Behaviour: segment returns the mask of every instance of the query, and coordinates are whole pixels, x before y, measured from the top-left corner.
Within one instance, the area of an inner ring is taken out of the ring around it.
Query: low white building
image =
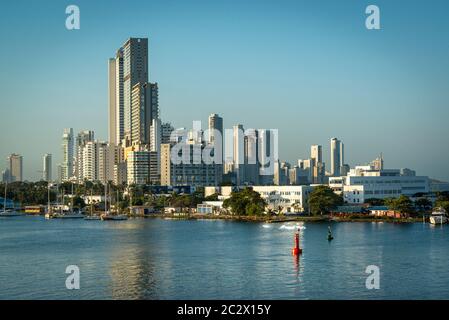
[[[372,166],[356,166],[353,170],[352,168],[346,177],[331,177],[329,180],[329,186],[338,194],[342,194],[345,202],[352,204],[363,204],[367,199],[374,198],[381,199],[398,197],[403,194],[410,197],[418,193],[429,193],[429,178],[425,176],[401,175],[401,170],[391,169],[385,169],[377,170]]]
[[[284,213],[300,213],[309,211],[308,210],[307,202],[309,193],[313,190],[314,186],[303,185],[293,186],[283,186],[272,185],[268,186],[254,186],[250,187],[255,191],[258,192],[267,203],[267,208],[273,210],[277,211],[279,210]],[[231,196],[231,192],[241,190],[246,187],[242,186],[236,187],[225,186],[223,187],[205,187],[205,196],[208,196],[217,193],[220,200],[224,200]]]

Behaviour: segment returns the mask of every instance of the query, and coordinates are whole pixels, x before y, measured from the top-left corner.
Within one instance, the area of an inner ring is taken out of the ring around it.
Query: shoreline
[[[341,217],[319,216],[296,216],[292,217],[286,216],[281,217],[249,216],[244,216],[222,215],[217,216],[213,215],[207,215],[187,214],[183,215],[163,214],[151,214],[142,218],[160,218],[168,220],[219,220],[243,222],[283,223],[290,222],[309,222],[313,223],[328,222],[372,222],[405,223],[413,223],[422,222],[422,218],[410,218],[402,219],[383,217]],[[138,218],[143,216],[134,216]]]
[[[129,218],[133,218],[156,219],[156,218],[168,220],[218,220],[242,222],[274,223],[301,222],[317,223],[330,222],[367,222],[408,223],[423,223],[422,217],[412,218],[397,218],[383,217],[361,216],[350,216],[344,217],[324,215],[322,216],[246,216],[224,215],[202,214],[177,213],[172,214],[153,213],[146,215],[138,215],[134,214],[128,215]],[[43,214],[34,214],[26,213],[26,216],[43,216]],[[429,223],[427,220],[425,223]]]

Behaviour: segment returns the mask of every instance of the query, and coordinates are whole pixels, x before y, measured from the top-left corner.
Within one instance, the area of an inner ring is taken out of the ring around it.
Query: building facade
[[[48,182],[52,181],[52,155],[47,153],[48,154],[44,154],[43,159],[43,165],[42,178],[43,180]]]
[[[73,165],[74,159],[74,137],[72,128],[65,128],[63,133],[62,142],[63,160],[61,164],[61,180],[66,181],[70,180],[73,175],[74,171]]]
[[[17,154],[12,154],[7,158],[8,164],[8,182],[19,182],[23,181],[23,158],[21,155]]]

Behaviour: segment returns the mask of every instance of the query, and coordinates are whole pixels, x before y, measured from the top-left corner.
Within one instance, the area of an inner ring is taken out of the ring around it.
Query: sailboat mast
[[[7,190],[7,186],[8,182],[6,180],[5,182],[5,189],[4,204],[3,211],[6,212],[6,204]]]
[[[105,214],[107,214],[107,183],[105,183]]]

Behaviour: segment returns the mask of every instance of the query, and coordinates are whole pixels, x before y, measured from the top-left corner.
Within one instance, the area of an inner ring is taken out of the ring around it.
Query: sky
[[[76,132],[87,129],[94,130],[97,139],[107,140],[108,112],[107,61],[129,37],[149,37],[149,66],[150,81],[159,83],[159,103],[162,122],[171,122],[174,126],[191,128],[193,120],[201,120],[206,127],[208,114],[217,113],[223,117],[225,129],[241,122],[245,128],[266,128],[279,129],[279,158],[292,162],[310,157],[310,144],[323,144],[323,157],[329,170],[330,139],[337,136],[345,145],[345,162],[352,166],[367,163],[383,152],[386,168],[412,168],[419,174],[449,181],[449,125],[449,2],[443,0],[421,1],[346,0],[282,1],[247,0],[181,1],[83,1],[15,1],[2,2],[0,16],[0,170],[6,169],[6,157],[13,152],[24,156],[24,178],[30,180],[40,179],[43,153],[53,153],[53,176],[56,176],[56,164],[62,160],[61,138],[64,127],[72,127]],[[81,30],[67,30],[65,8],[71,4],[80,6]],[[380,8],[380,30],[368,30],[365,26],[365,9],[372,3]]]

